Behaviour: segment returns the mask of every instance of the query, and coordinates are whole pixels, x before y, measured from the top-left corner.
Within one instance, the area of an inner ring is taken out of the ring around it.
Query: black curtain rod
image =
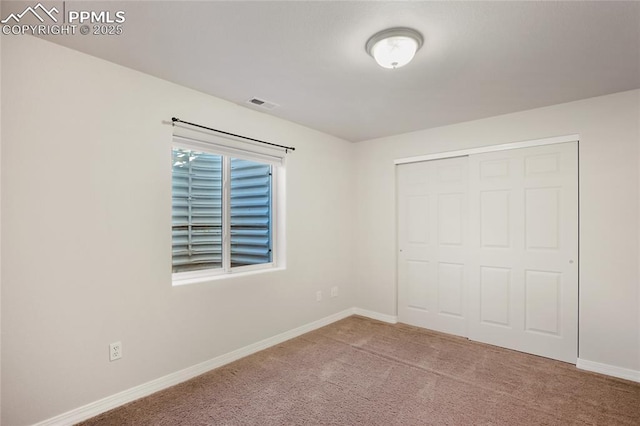
[[[290,150],[295,152],[295,148],[272,143],[240,135],[220,130],[212,128],[189,122],[180,119],[172,116],[172,122],[174,123],[178,122],[204,129],[227,135],[244,139],[264,144],[281,148],[285,150],[285,154]]]

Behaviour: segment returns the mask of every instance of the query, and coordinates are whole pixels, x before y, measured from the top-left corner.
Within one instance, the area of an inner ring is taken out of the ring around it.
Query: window
[[[276,267],[276,216],[278,199],[275,195],[278,172],[281,166],[282,157],[273,158],[258,152],[252,152],[175,137],[172,152],[172,268],[174,284],[202,281],[212,277]]]

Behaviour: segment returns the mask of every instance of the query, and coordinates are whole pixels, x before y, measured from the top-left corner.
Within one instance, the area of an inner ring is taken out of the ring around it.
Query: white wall
[[[34,423],[354,306],[352,252],[353,144],[35,38],[4,36],[2,55],[2,310],[2,424],[15,426]],[[170,157],[172,126],[162,123],[173,116],[298,148],[287,157],[287,270],[175,288],[171,286]],[[123,345],[123,360],[108,362],[108,344],[120,340]],[[340,297],[332,299],[327,296],[332,285],[340,286]],[[315,302],[315,290],[323,290],[325,297],[321,303]]]
[[[395,196],[394,159],[432,153],[578,133],[580,137],[580,330],[579,358],[586,360],[638,371],[640,367],[639,278],[638,273],[639,194],[640,92],[637,90],[560,105],[359,143],[356,151],[357,169],[356,185],[358,222],[356,237],[358,301],[360,307],[387,314],[396,314]]]
[[[2,104],[0,100],[0,240],[1,242],[1,199],[1,195],[2,169],[1,165],[2,163],[1,159],[2,145]],[[2,352],[2,343],[0,337],[0,421],[1,423],[2,413],[2,360],[1,356]],[[4,37],[0,36],[0,99],[2,98],[2,41]],[[1,264],[2,266],[1,258],[2,260],[1,251],[1,243],[0,246],[0,331],[1,329],[1,322],[2,314],[1,307],[2,305],[1,300],[2,279]]]

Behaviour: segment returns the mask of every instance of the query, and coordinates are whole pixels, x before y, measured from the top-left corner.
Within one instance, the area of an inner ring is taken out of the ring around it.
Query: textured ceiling
[[[123,35],[107,37],[89,36],[50,37],[50,41],[240,104],[255,96],[280,105],[267,113],[349,140],[359,141],[581,99],[640,87],[640,2],[380,2],[368,1],[210,2],[169,1],[117,2],[102,2],[104,9],[127,11]],[[394,26],[407,26],[422,32],[426,41],[413,62],[399,70],[380,69],[363,49],[368,38],[377,31]],[[93,10],[101,3],[90,3]]]

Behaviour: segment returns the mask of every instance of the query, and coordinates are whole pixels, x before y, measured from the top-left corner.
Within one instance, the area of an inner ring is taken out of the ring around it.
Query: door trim
[[[464,156],[475,154],[515,149],[548,145],[579,141],[579,134],[570,134],[561,136],[517,142],[486,146],[461,150],[451,151],[447,151],[438,153],[402,158],[394,160],[394,164],[398,165],[433,160]]]

